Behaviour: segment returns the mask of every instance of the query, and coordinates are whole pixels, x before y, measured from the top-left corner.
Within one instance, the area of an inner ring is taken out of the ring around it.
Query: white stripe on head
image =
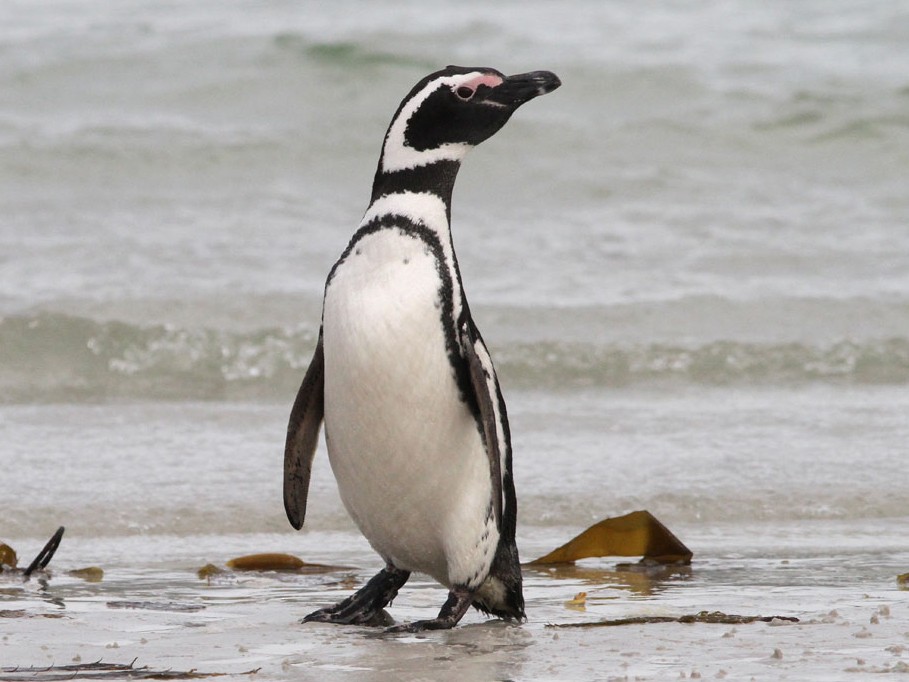
[[[434,149],[417,150],[407,145],[405,134],[408,123],[413,115],[430,95],[443,85],[450,87],[453,91],[460,87],[469,87],[473,89],[482,84],[494,87],[502,82],[502,78],[494,74],[476,71],[465,74],[441,76],[429,82],[405,104],[389,128],[383,147],[381,162],[382,172],[390,172],[409,169],[443,160],[461,161],[472,145],[464,143],[446,143]]]

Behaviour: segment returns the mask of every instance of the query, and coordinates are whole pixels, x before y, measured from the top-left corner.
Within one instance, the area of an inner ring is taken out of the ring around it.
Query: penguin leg
[[[301,622],[323,622],[339,624],[353,624],[360,625],[383,624],[380,613],[394,598],[410,576],[410,572],[401,570],[389,564],[354,594],[333,606],[318,610],[305,616]]]
[[[449,596],[436,618],[398,625],[386,628],[385,632],[392,633],[398,633],[402,632],[413,633],[428,630],[452,629],[460,620],[469,608],[474,598],[474,592],[462,587],[455,587],[449,592]]]

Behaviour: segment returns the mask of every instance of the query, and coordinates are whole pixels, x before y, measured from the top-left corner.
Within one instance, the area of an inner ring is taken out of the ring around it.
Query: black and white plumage
[[[372,624],[413,571],[426,573],[450,589],[449,597],[437,618],[397,627],[408,631],[453,627],[470,606],[506,619],[524,619],[521,573],[515,541],[516,509],[510,438],[506,409],[489,353],[472,319],[464,293],[449,226],[453,185],[462,160],[469,150],[498,131],[520,105],[561,85],[555,74],[542,71],[507,77],[492,68],[449,67],[423,78],[402,101],[388,128],[374,181],[371,202],[355,235],[327,277],[319,342],[290,414],[285,453],[284,503],[290,523],[298,529],[303,525],[311,465],[323,419],[329,457],[345,507],[387,566],[348,600],[308,615],[303,621]]]

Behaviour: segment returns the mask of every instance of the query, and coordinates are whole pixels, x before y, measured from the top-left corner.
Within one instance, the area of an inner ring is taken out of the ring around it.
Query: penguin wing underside
[[[322,334],[320,330],[318,343],[295,400],[289,419],[285,449],[283,494],[285,510],[289,521],[294,528],[300,530],[304,521],[313,459],[324,414],[324,364]]]
[[[479,409],[490,470],[492,486],[492,505],[497,526],[501,531],[502,523],[503,494],[502,485],[502,455],[500,446],[499,421],[495,407],[498,401],[497,383],[488,350],[474,325],[468,321],[462,328],[463,349],[468,366],[471,383]]]

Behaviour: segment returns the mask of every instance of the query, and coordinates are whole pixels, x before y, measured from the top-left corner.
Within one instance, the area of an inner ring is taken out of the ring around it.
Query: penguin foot
[[[309,614],[299,621],[302,623],[317,622],[340,624],[357,625],[369,627],[387,627],[395,622],[393,617],[384,609],[379,610],[372,613],[363,612],[355,613],[346,612],[338,614],[331,613],[329,608],[321,609]]]
[[[396,596],[398,591],[406,582],[411,572],[401,570],[389,565],[368,581],[366,585],[352,595],[333,606],[320,609],[304,617],[301,623],[316,622],[377,626],[387,625],[390,619],[384,608]]]
[[[455,588],[450,592],[447,600],[436,618],[398,625],[386,628],[385,633],[413,633],[431,630],[451,629],[459,622],[470,606],[473,599],[474,593],[464,588]]]

